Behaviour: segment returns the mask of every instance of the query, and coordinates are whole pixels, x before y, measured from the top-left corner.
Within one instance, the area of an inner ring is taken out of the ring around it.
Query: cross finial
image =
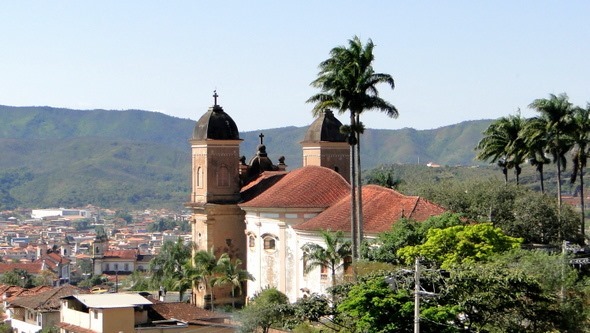
[[[259,136],[260,140],[260,144],[262,145],[263,144],[263,140],[264,136],[261,132]]]
[[[213,94],[214,100],[214,105],[217,105],[217,99],[218,95],[215,89],[214,91],[214,96]]]

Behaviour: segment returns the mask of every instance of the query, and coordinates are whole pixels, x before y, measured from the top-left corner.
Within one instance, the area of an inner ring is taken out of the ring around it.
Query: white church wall
[[[304,275],[301,247],[305,243],[298,239],[298,235],[292,227],[316,216],[318,212],[310,212],[306,210],[285,213],[284,209],[280,212],[259,212],[252,210],[247,211],[245,216],[246,228],[246,235],[248,239],[248,249],[247,270],[255,277],[255,281],[248,281],[247,296],[251,297],[261,290],[268,287],[274,287],[286,294],[292,303],[307,294],[306,289],[310,283],[320,286],[319,269],[317,282]],[[274,249],[266,248],[271,240],[274,240]],[[320,292],[325,289],[313,288],[314,292]],[[320,241],[318,237],[312,238],[316,242]]]

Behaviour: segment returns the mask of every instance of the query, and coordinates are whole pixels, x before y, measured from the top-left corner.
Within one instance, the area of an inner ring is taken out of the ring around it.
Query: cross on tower
[[[263,140],[264,136],[261,132],[259,136],[260,140],[260,144],[262,145],[263,144]]]
[[[214,105],[217,105],[217,99],[218,95],[215,89],[214,91],[214,96],[213,94],[214,100]]]

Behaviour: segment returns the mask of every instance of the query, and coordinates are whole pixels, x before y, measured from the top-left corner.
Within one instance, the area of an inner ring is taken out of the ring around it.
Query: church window
[[[203,186],[203,168],[199,166],[197,169],[196,176],[196,187],[198,188],[202,188]]]
[[[269,236],[268,236],[264,238],[264,249],[267,250],[274,250],[276,245],[275,243],[275,239],[273,237]]]
[[[110,266],[108,262],[106,265],[105,263],[105,271],[109,271],[110,270]]]
[[[119,270],[119,266],[118,263],[115,263],[114,266],[115,271],[118,271]]]
[[[124,264],[124,269],[125,271],[129,271],[129,264],[127,263]]]
[[[248,244],[250,248],[254,248],[255,246],[255,239],[256,237],[254,235],[250,234],[248,238]]]
[[[230,186],[229,181],[229,172],[227,166],[223,165],[218,169],[217,178],[217,183],[218,187],[228,187]]]

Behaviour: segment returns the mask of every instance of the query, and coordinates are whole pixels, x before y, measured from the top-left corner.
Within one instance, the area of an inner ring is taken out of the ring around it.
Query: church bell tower
[[[320,116],[310,125],[301,144],[303,153],[303,166],[313,165],[326,167],[334,170],[350,183],[350,147],[347,142],[346,135],[340,132],[341,122],[336,118],[331,110],[324,110]]]
[[[232,259],[239,258],[245,265],[246,261],[246,243],[244,213],[237,205],[240,199],[240,177],[239,173],[240,163],[239,146],[241,142],[236,124],[217,102],[219,96],[214,92],[214,104],[197,122],[190,140],[192,165],[191,178],[192,185],[190,201],[185,205],[192,210],[192,238],[194,245],[194,252],[202,250],[211,251],[218,257],[223,253],[228,253]],[[192,303],[205,308],[209,303],[210,299],[205,286],[200,285],[194,288]]]

